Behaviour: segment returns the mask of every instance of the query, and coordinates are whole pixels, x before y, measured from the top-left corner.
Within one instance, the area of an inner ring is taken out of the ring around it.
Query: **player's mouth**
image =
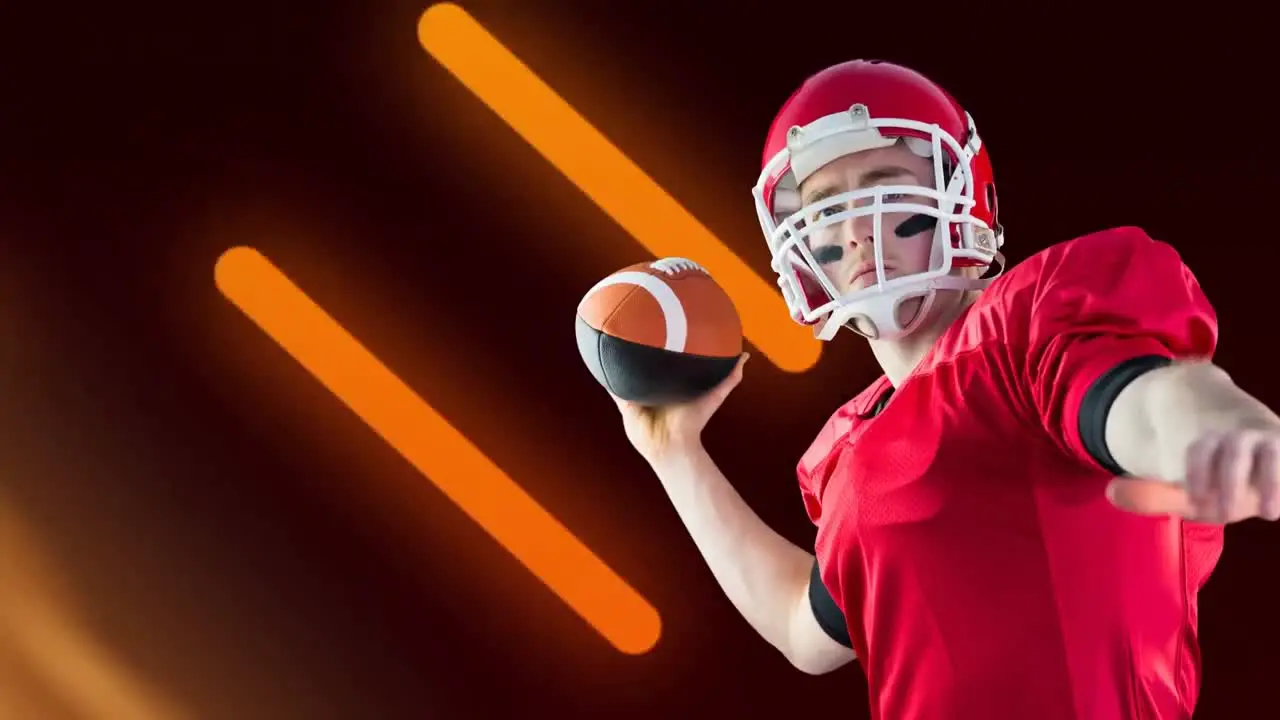
[[[857,267],[850,281],[850,285],[853,286],[864,280],[868,284],[872,284],[876,282],[876,267],[873,263]],[[889,275],[893,268],[886,265],[885,270],[886,280]]]

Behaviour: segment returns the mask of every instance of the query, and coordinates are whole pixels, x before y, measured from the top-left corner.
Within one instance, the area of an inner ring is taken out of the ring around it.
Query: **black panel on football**
[[[655,405],[689,401],[704,394],[728,377],[738,362],[739,357],[717,358],[674,352],[627,341],[598,331],[578,316],[574,325],[580,352],[593,376],[612,393],[618,397],[645,405]]]

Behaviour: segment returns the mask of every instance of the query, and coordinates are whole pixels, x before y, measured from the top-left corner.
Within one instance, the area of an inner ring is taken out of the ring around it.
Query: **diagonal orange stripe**
[[[418,33],[422,47],[655,256],[682,256],[698,260],[729,293],[742,316],[745,335],[771,362],[785,370],[799,373],[815,365],[822,347],[811,331],[791,321],[777,289],[764,281],[733,252],[458,5],[448,2],[431,5],[420,18]]]
[[[256,250],[244,246],[227,250],[217,261],[214,280],[222,293],[522,563],[621,652],[640,654],[653,648],[662,628],[657,610],[606,565],[481,452]]]

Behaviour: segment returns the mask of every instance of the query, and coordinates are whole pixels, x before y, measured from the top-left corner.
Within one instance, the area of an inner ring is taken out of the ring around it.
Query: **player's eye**
[[[883,196],[883,201],[887,203],[896,203],[905,201],[909,196],[905,193],[888,193]]]
[[[816,262],[821,265],[826,265],[840,261],[843,257],[844,250],[842,246],[838,245],[825,245],[810,249]]]
[[[837,204],[824,208],[815,213],[817,218],[830,217],[841,212],[845,209],[842,204]]]

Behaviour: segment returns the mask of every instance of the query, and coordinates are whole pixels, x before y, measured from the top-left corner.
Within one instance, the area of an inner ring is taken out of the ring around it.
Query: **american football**
[[[695,399],[715,387],[731,373],[744,349],[740,316],[727,293],[702,267],[688,259],[672,257],[630,265],[604,278],[589,290],[578,305],[576,320],[577,343],[583,360],[596,380],[618,398],[652,406],[683,402]]]

